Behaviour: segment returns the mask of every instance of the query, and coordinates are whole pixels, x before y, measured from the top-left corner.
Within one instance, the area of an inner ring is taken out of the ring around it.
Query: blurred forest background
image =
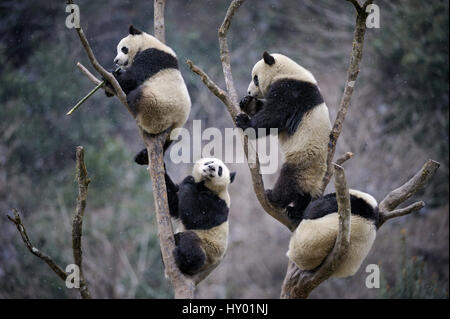
[[[172,298],[172,289],[164,277],[154,217],[151,184],[146,169],[135,165],[132,158],[143,146],[133,120],[117,99],[108,99],[99,91],[69,118],[64,114],[94,86],[75,66],[77,61],[91,67],[75,31],[65,28],[65,0],[27,1],[0,0],[0,298],[78,298],[78,292],[66,289],[64,283],[40,260],[28,252],[14,226],[5,217],[12,207],[19,207],[33,243],[64,266],[72,262],[71,239],[71,215],[74,211],[77,188],[75,180],[75,146],[85,146],[87,168],[91,178],[85,217],[83,243],[85,271],[92,295],[99,298]],[[449,160],[449,60],[449,1],[396,0],[380,1],[381,29],[368,29],[360,75],[336,153],[353,152],[355,156],[345,164],[349,186],[369,192],[379,199],[414,175],[429,157],[442,164],[428,187],[415,199],[423,199],[427,205],[421,212],[391,221],[380,230],[371,252],[356,275],[345,279],[330,279],[312,293],[311,298],[448,298],[449,280]],[[237,12],[230,30],[233,74],[240,97],[245,94],[252,67],[264,50],[286,54],[314,73],[334,120],[346,77],[355,17],[353,6],[346,1],[248,0]],[[237,182],[230,187],[231,199],[229,250],[223,262],[198,288],[199,298],[278,298],[287,265],[288,230],[263,212],[252,190],[247,164],[228,164],[238,172]],[[176,53],[194,105],[186,128],[191,128],[193,119],[202,119],[202,127],[233,127],[225,107],[183,63],[188,58],[201,67],[221,86],[225,88],[219,57],[217,34],[230,0],[167,0],[165,13],[166,40]],[[153,3],[149,1],[112,0],[108,1],[79,0],[82,25],[100,62],[111,69],[118,41],[126,35],[129,23],[153,34]],[[382,280],[381,289],[366,289],[364,268],[371,263],[380,265]],[[177,181],[190,172],[192,166],[167,164],[171,175]],[[275,175],[264,177],[269,188],[275,182]]]

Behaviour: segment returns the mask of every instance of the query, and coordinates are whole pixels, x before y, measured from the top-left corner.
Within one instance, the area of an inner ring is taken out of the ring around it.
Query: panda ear
[[[236,175],[236,172],[231,172],[230,175],[230,183],[233,183],[234,180]]]
[[[276,62],[275,61],[274,57],[270,55],[266,50],[263,54],[263,58],[266,64],[271,65],[272,65]]]
[[[129,28],[129,34],[132,35],[137,35],[142,34],[142,31],[139,30],[132,25],[130,25]]]

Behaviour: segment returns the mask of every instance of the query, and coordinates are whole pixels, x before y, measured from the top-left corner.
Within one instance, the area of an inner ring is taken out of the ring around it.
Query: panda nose
[[[252,92],[248,91],[248,95],[251,95],[251,93]]]
[[[118,59],[115,59],[114,62],[116,65],[118,63]]]

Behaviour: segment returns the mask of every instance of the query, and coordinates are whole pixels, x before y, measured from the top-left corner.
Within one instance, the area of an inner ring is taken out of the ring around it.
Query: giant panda
[[[179,185],[174,184],[167,172],[165,176],[170,214],[179,224],[175,237],[176,248],[173,253],[177,265],[182,272],[192,278],[196,284],[203,280],[212,270],[216,268],[223,258],[227,248],[229,227],[228,222],[228,216],[230,205],[230,197],[228,191],[228,185],[234,181],[236,173],[230,172],[226,165],[220,160],[215,158],[202,158],[196,162],[193,168],[192,175],[187,176]]]
[[[136,29],[132,24],[129,28],[129,34],[117,44],[117,55],[113,61],[121,68],[113,73],[125,94],[130,108],[138,124],[146,133],[154,135],[169,129],[174,129],[183,126],[187,119],[190,111],[191,105],[190,97],[183,78],[178,68],[178,62],[175,52],[169,47],[151,35]],[[135,158],[135,161],[143,165],[148,165],[147,149],[143,149]],[[165,145],[165,150],[171,142],[167,141]],[[111,84],[107,82],[108,87],[112,88]]]
[[[290,239],[289,248],[287,255],[301,270],[312,270],[319,266],[329,254],[333,248],[337,237],[339,226],[338,206],[335,193],[331,193],[316,200],[311,202],[305,210],[303,214],[303,218]],[[350,189],[351,212],[350,221],[350,239],[348,251],[341,263],[333,273],[331,277],[347,277],[355,274],[368,254],[376,237],[376,226],[378,218],[378,205],[376,200],[369,194],[359,191]]]
[[[288,216],[298,221],[302,212],[311,200],[321,195],[322,191],[322,180],[328,167],[326,163],[331,126],[328,109],[323,99],[314,76],[307,70],[283,54],[270,54],[264,51],[263,58],[254,65],[251,75],[252,79],[248,88],[248,94],[240,102],[240,109],[248,114],[240,113],[236,119],[236,126],[244,130],[253,127],[258,138],[258,128],[277,128],[279,141],[284,155],[284,162],[278,179],[273,189],[266,191],[267,196],[272,205],[279,208],[287,208]]]

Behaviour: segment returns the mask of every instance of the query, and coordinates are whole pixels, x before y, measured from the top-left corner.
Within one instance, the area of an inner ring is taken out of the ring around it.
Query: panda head
[[[121,67],[126,69],[132,64],[134,59],[139,52],[148,49],[152,48],[160,50],[170,54],[176,57],[174,51],[163,43],[154,37],[146,33],[139,30],[132,25],[130,25],[129,30],[129,35],[122,39],[117,46],[117,55],[114,60],[114,63]]]
[[[204,181],[206,186],[213,191],[218,192],[226,191],[229,184],[233,182],[236,175],[236,172],[230,172],[226,165],[220,160],[216,158],[202,158],[195,163],[192,174],[196,183]]]
[[[317,83],[313,75],[307,70],[286,56],[281,54],[270,54],[267,52],[263,52],[263,58],[254,65],[252,72],[252,79],[247,90],[247,94],[256,98],[264,98],[266,95],[271,84],[278,80],[285,78],[289,78],[296,79],[300,81],[309,82],[317,85]]]

